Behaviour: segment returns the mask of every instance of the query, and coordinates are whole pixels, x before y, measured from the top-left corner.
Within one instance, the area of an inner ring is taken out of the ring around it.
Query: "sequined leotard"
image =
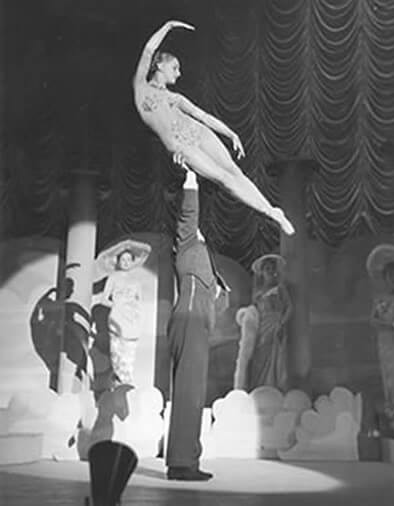
[[[164,89],[158,89],[148,84],[145,88],[142,104],[142,112],[143,118],[156,132],[160,134],[169,151],[181,150],[183,146],[197,146],[200,142],[203,125],[198,121],[183,112],[180,108],[181,96]]]

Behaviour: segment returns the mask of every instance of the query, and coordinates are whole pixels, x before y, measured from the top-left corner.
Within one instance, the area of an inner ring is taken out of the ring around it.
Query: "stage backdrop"
[[[393,240],[384,236],[349,240],[339,249],[327,247],[318,241],[309,241],[308,246],[311,270],[310,281],[312,360],[312,374],[311,385],[314,393],[328,393],[335,385],[342,385],[362,393],[374,402],[381,402],[382,394],[380,370],[373,331],[369,324],[372,299],[371,288],[365,268],[365,261],[369,253],[376,244]],[[41,238],[24,238],[3,243],[0,250],[2,262],[0,292],[0,402],[5,405],[14,391],[35,388],[47,388],[49,380],[48,369],[34,348],[29,323],[35,305],[41,296],[56,285],[58,260],[60,242]],[[155,350],[141,345],[141,353],[146,359],[139,360],[138,371],[147,371],[152,378],[155,363],[154,377],[157,384],[167,398],[169,385],[169,359],[166,336],[166,327],[173,299],[173,273],[171,267],[168,242],[164,238],[147,234],[138,238],[161,243],[160,253],[155,254],[147,265],[146,279],[151,285],[147,293],[151,294],[148,311],[158,311],[154,318],[148,317],[148,327],[155,330],[156,338]],[[234,318],[236,310],[250,301],[250,274],[230,259],[220,256],[218,262],[232,288],[229,309],[220,318],[211,342],[208,396],[208,403],[231,390],[236,357],[238,350],[239,331]],[[154,346],[154,340],[149,340],[150,346]]]
[[[34,348],[30,328],[30,317],[37,302],[47,291],[56,286],[60,242],[53,240],[34,237],[14,240],[0,244],[1,265],[0,274],[0,406],[6,405],[13,393],[33,389],[48,389],[49,375],[47,367]]]
[[[388,148],[394,136],[394,3],[387,0],[259,0],[198,2],[193,0],[145,0],[101,2],[62,0],[21,1],[2,0],[5,54],[0,62],[3,85],[0,90],[1,110],[5,110],[2,141],[1,208],[4,235],[13,237],[35,233],[63,238],[65,222],[65,204],[60,195],[71,170],[86,165],[99,171],[98,186],[102,191],[99,244],[129,232],[160,231],[171,221],[164,190],[172,181],[168,158],[155,137],[143,126],[133,105],[130,84],[142,47],[149,36],[168,19],[180,19],[196,25],[196,31],[175,30],[162,46],[180,57],[183,73],[178,89],[229,124],[244,141],[247,155],[240,165],[270,199],[277,202],[277,181],[266,172],[270,162],[288,158],[314,158],[319,169],[310,185],[307,210],[311,234],[333,246],[366,231],[393,233],[393,157]],[[278,245],[278,228],[213,185],[204,185],[202,228],[220,252],[248,266],[254,258]]]
[[[307,244],[310,263],[311,337],[312,353],[312,374],[311,385],[314,392],[327,392],[337,385],[343,385],[355,392],[361,392],[366,405],[381,405],[383,400],[382,380],[377,350],[376,333],[369,321],[372,309],[373,288],[367,274],[365,265],[368,255],[377,244],[394,242],[392,236],[383,236],[378,237],[372,236],[346,240],[340,249],[326,246],[317,241],[311,241]]]
[[[33,389],[49,389],[50,373],[57,361],[57,356],[60,351],[61,304],[56,302],[55,289],[57,285],[59,256],[62,246],[59,241],[36,237],[8,241],[1,244],[0,254],[2,261],[0,284],[0,404],[6,404],[13,393]],[[169,314],[172,306],[174,281],[171,266],[171,246],[167,236],[147,233],[134,235],[135,239],[150,243],[152,252],[146,264],[140,271],[145,313],[143,324],[143,330],[139,344],[135,369],[135,383],[142,387],[153,385],[157,375],[157,383],[166,389],[168,384],[169,362],[165,332]],[[101,294],[100,288],[92,298],[92,307],[99,303]],[[108,341],[103,348],[108,351]],[[103,363],[99,362],[99,373]]]
[[[54,291],[57,285],[59,256],[62,246],[59,241],[43,238],[34,237],[8,241],[1,244],[0,251],[2,262],[0,291],[0,405],[6,405],[13,394],[33,389],[44,390],[49,389],[51,368],[55,365],[60,347],[61,304],[57,303]],[[138,348],[135,369],[136,384],[143,387],[156,384],[168,399],[170,361],[166,334],[167,324],[173,303],[175,282],[172,264],[172,247],[168,236],[162,234],[142,233],[133,235],[136,240],[147,242],[152,246],[152,253],[140,272],[145,312],[143,331]],[[218,318],[218,323],[210,342],[211,352],[208,397],[209,402],[231,390],[239,337],[239,330],[235,320],[235,314],[238,308],[250,302],[251,277],[247,271],[233,260],[219,255],[217,259],[218,266],[231,288],[229,308]],[[104,332],[92,343],[96,353],[91,354],[98,368],[93,386],[99,390],[106,388],[109,374],[108,335]],[[93,289],[95,293],[92,300],[93,314],[100,300],[104,280],[96,278]]]

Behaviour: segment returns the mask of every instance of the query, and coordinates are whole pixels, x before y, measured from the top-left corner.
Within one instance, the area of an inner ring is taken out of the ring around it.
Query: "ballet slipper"
[[[288,235],[292,235],[295,233],[295,229],[291,223],[286,217],[283,211],[279,208],[273,208],[272,212],[271,213],[271,218],[278,222],[284,232]]]
[[[284,218],[281,222],[280,224],[283,231],[288,235],[293,235],[295,232],[295,230],[293,226],[290,221],[286,218]]]

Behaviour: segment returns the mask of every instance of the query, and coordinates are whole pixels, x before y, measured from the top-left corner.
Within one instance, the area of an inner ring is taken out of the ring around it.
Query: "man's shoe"
[[[187,467],[169,467],[167,473],[167,479],[170,480],[193,481],[207,481],[213,477],[213,473],[204,472],[200,470]]]

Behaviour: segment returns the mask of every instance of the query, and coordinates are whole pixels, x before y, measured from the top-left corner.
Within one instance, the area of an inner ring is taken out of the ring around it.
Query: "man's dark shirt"
[[[184,189],[181,212],[177,224],[176,251],[176,268],[179,279],[186,275],[193,275],[197,278],[208,288],[212,287],[215,280],[227,291],[228,287],[217,271],[212,257],[205,242],[198,238],[199,214],[199,201],[198,190],[194,189]]]

